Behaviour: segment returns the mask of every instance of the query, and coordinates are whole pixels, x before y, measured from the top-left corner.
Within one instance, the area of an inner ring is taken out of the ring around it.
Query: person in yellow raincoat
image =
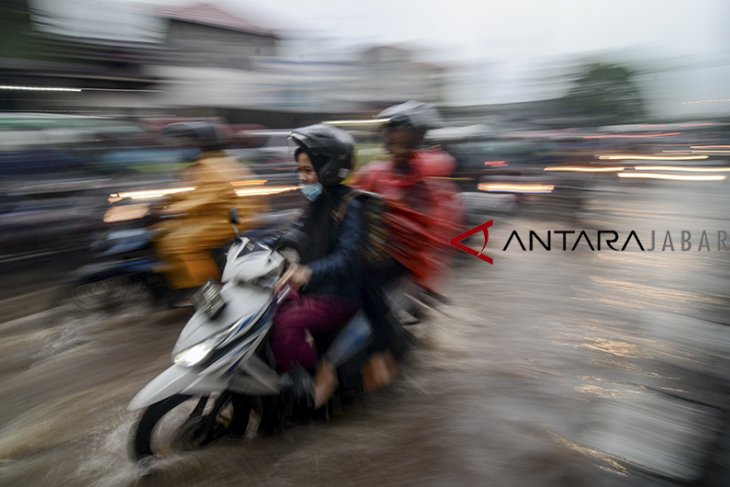
[[[164,270],[172,289],[184,292],[197,288],[209,279],[219,279],[220,271],[211,251],[223,246],[235,236],[229,220],[230,208],[237,208],[242,224],[238,228],[243,231],[256,225],[257,217],[265,211],[265,202],[261,196],[238,197],[236,193],[236,183],[240,184],[253,179],[251,171],[236,160],[223,152],[224,142],[219,130],[212,124],[200,122],[174,124],[166,127],[160,135],[164,138],[174,138],[180,143],[199,148],[201,152],[196,161],[182,172],[185,185],[195,189],[170,194],[161,214],[177,217],[162,221],[156,228],[159,232],[155,242],[158,255],[165,264]]]

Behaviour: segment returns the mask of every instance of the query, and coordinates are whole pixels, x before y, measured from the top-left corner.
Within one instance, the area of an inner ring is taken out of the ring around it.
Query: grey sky
[[[459,63],[469,61],[476,66],[472,74],[475,84],[480,78],[493,87],[485,99],[482,93],[467,93],[489,103],[540,97],[549,89],[549,85],[536,86],[542,67],[589,54],[642,63],[649,61],[671,62],[682,78],[676,82],[662,80],[668,97],[691,98],[729,98],[726,80],[730,71],[730,0],[369,0],[365,1],[321,0],[207,0],[245,15],[247,11],[268,20],[287,32],[321,40],[315,43],[295,44],[300,53],[306,53],[306,46],[335,47],[369,43],[413,42],[429,49],[424,60]],[[113,0],[117,2],[140,2],[150,4],[181,4],[198,3],[193,0]]]
[[[367,42],[382,43],[411,41],[429,48],[430,59],[440,61],[468,60],[476,63],[471,76],[472,83],[465,86],[462,102],[508,102],[554,95],[554,85],[540,81],[556,62],[563,63],[570,58],[597,56],[633,62],[642,68],[648,61],[682,67],[674,74],[663,78],[657,86],[663,91],[656,101],[657,107],[672,113],[676,110],[698,107],[678,107],[679,99],[728,98],[725,87],[730,61],[730,0],[491,0],[481,1],[459,0],[370,0],[366,2],[344,2],[336,0],[219,0],[224,4],[250,8],[254,5],[273,13],[280,12],[279,20],[287,24],[308,29],[311,34],[331,37],[330,45],[343,45]]]
[[[730,17],[730,2],[725,0],[401,0],[345,1],[341,0],[207,0],[220,5],[238,6],[242,12],[254,11],[287,28],[300,28],[314,35],[336,39],[338,44],[349,44],[361,42],[388,42],[419,41],[440,49],[440,56],[458,59],[508,59],[514,56],[540,57],[590,51],[639,47],[670,56],[726,52],[730,47],[730,33],[726,27]],[[114,0],[118,2],[133,2],[175,4],[198,3],[193,0]]]

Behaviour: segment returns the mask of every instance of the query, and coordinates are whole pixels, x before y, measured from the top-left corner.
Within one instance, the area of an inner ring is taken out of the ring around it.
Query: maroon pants
[[[292,292],[279,307],[274,318],[274,325],[270,342],[277,365],[283,371],[289,371],[297,362],[306,368],[314,368],[318,358],[317,350],[307,341],[306,331],[313,334],[325,332],[336,329],[344,325],[354,314],[357,309],[357,304],[353,301],[341,298],[321,296],[302,295]]]

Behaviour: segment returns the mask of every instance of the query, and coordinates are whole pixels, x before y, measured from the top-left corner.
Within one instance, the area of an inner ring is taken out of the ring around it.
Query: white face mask
[[[300,190],[309,201],[312,202],[318,199],[324,189],[320,183],[312,183],[310,184],[300,184]]]

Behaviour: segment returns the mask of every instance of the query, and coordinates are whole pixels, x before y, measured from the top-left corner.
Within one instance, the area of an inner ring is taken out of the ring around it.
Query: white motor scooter
[[[267,340],[277,305],[285,297],[286,289],[277,295],[273,291],[274,285],[285,270],[288,260],[276,249],[285,246],[286,241],[270,247],[256,241],[239,236],[228,252],[222,276],[222,287],[210,281],[194,295],[193,302],[196,310],[180,334],[172,353],[174,364],[151,381],[136,395],[128,406],[130,410],[145,409],[131,431],[131,455],[137,460],[168,450],[198,448],[223,435],[244,435],[253,417],[258,423],[274,427],[281,418],[282,401],[279,397],[285,378],[276,371]],[[370,324],[360,311],[325,347],[327,358],[339,371],[350,362],[358,373],[371,332]],[[235,225],[239,220],[232,210],[231,221]]]

